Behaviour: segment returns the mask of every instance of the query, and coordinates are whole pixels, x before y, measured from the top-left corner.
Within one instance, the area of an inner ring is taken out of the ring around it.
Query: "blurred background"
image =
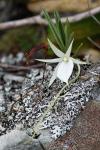
[[[90,9],[95,9],[99,7],[100,5],[100,0],[47,0],[0,0],[0,25],[1,23],[0,30],[0,58],[5,55],[9,56],[10,54],[9,59],[11,59],[16,56],[19,52],[22,53],[31,55],[31,58],[37,57],[49,57],[49,55],[52,55],[48,49],[47,36],[51,37],[53,41],[52,36],[48,27],[44,24],[38,23],[34,24],[30,23],[27,25],[24,24],[20,26],[13,26],[9,28],[9,26],[3,29],[2,27],[2,23],[6,23],[10,21],[14,21],[22,19],[26,19],[30,17],[39,16],[37,15],[41,16],[41,10],[46,9],[50,14],[52,17],[52,12],[56,10],[59,12],[61,17],[70,17],[87,11]],[[97,62],[100,58],[100,46],[99,48],[100,40],[100,26],[99,22],[100,18],[100,14],[98,11],[95,15],[95,16],[98,21],[97,23],[91,16],[87,18],[87,17],[76,22],[73,21],[70,25],[71,25],[71,30],[74,32],[75,42],[73,49],[73,54],[74,54],[78,57],[82,58],[85,57],[89,57],[90,58],[92,62]],[[76,51],[76,47],[81,43],[83,43],[83,45],[77,53]],[[95,41],[97,45],[93,44]],[[19,56],[21,57],[23,55],[19,55],[18,58]],[[1,62],[4,62],[4,58],[3,61]],[[89,37],[90,39],[87,38]],[[92,43],[91,41],[92,38]]]

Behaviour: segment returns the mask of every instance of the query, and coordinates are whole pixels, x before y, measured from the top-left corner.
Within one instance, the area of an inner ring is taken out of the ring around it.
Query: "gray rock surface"
[[[71,131],[66,134],[53,143],[49,145],[49,150],[58,150],[59,147],[59,150],[100,150],[100,102],[98,101],[92,100],[94,101],[88,102],[88,103],[84,110],[85,111],[82,111],[75,121],[75,123]]]
[[[6,108],[5,101],[4,93],[2,89],[4,87],[0,86],[0,113],[5,112]]]
[[[100,101],[100,89],[99,92],[97,99],[98,100]]]
[[[42,146],[45,147],[53,140],[51,139],[50,138],[49,134],[47,134],[47,131],[45,134],[45,130],[42,135],[38,138],[40,139],[34,139],[30,136],[29,136],[24,129],[24,131],[18,130],[20,129],[17,129],[13,130],[10,132],[6,134],[1,136],[0,139],[0,150],[43,150]]]
[[[17,130],[17,132],[14,130],[0,137],[0,147],[2,144],[2,149],[0,149],[1,150],[31,150],[33,147],[33,150],[41,150],[40,147],[43,149],[40,144],[38,140],[40,140],[44,144],[45,148],[47,144],[51,142],[53,137],[54,138],[56,139],[60,136],[64,135],[66,132],[66,130],[70,130],[73,125],[75,119],[80,112],[86,105],[88,101],[92,99],[96,99],[98,95],[100,87],[100,64],[95,64],[97,65],[91,65],[87,70],[83,69],[83,72],[78,80],[78,81],[73,84],[72,84],[70,88],[65,90],[63,94],[60,98],[58,102],[49,113],[43,121],[43,122],[42,126],[40,130],[40,134],[39,138],[34,140],[26,134],[26,132]],[[44,89],[43,88],[47,86],[50,75],[52,72],[52,67],[49,71],[48,69],[45,75],[44,73],[45,81],[44,80],[42,85],[40,76],[37,81],[32,81],[31,87],[31,91],[28,87],[24,91],[22,99],[23,103],[22,105],[17,104],[14,106],[15,108],[19,107],[20,109],[17,110],[21,110],[23,107],[25,110],[25,112],[17,111],[16,115],[14,116],[16,117],[14,121],[18,121],[23,124],[26,125],[26,123],[32,127],[33,124],[37,124],[40,118],[44,111],[47,107],[49,103],[55,95],[63,85],[58,80],[53,84],[51,89],[50,89],[45,92],[43,91]],[[12,114],[8,117],[13,117],[13,112]],[[29,80],[28,83],[29,85]],[[22,117],[25,116],[24,118]]]

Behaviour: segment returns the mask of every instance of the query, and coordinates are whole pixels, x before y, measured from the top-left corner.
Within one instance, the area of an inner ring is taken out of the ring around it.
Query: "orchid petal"
[[[85,62],[81,61],[77,59],[75,59],[71,57],[70,57],[72,61],[76,64],[88,64]]]
[[[51,48],[56,55],[56,56],[60,57],[60,58],[64,56],[64,53],[57,48],[48,38],[48,42]]]
[[[74,39],[73,39],[69,46],[69,47],[65,55],[67,55],[67,57],[70,57],[71,52]]]
[[[49,83],[49,87],[50,87],[52,83],[53,83],[57,76],[57,72],[59,64],[58,64],[55,69],[51,78]]]
[[[68,84],[68,80],[70,77],[72,73],[74,65],[72,60],[70,58],[68,62],[63,62],[59,63],[58,69],[57,72],[57,77],[62,81]]]
[[[35,60],[48,63],[54,63],[61,62],[61,58],[57,58],[55,59],[35,59]]]

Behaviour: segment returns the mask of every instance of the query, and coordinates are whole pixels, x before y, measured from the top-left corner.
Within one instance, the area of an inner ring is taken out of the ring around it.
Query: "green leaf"
[[[59,37],[58,32],[56,29],[55,25],[52,21],[50,17],[46,11],[42,11],[44,12],[44,15],[48,22],[48,24],[55,39],[60,48],[62,49],[62,44]]]
[[[55,10],[54,15],[55,23],[53,22],[49,15],[47,11],[44,10],[43,12],[45,17],[48,22],[49,27],[56,42],[59,47],[62,51],[66,51],[68,48],[73,38],[73,34],[70,30],[70,26],[68,20],[66,21],[65,28],[64,27],[63,23],[62,23],[58,12],[56,11]]]
[[[65,31],[65,35],[66,43],[65,41],[66,45],[66,48],[67,50],[73,38],[73,34],[70,29],[70,25],[68,20],[67,18],[64,30]]]
[[[59,34],[59,36],[61,40],[64,47],[65,49],[65,45],[66,41],[65,43],[65,37],[64,28],[61,22],[60,16],[59,16],[58,12],[54,12],[54,14],[56,22],[56,27]]]

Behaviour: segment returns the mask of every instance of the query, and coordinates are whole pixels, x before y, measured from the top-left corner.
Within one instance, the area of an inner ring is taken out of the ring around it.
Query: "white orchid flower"
[[[70,77],[72,74],[74,66],[74,64],[77,64],[80,71],[80,66],[78,65],[82,64],[86,64],[86,63],[81,61],[77,59],[75,59],[70,56],[71,54],[72,47],[73,43],[74,40],[72,40],[67,51],[65,52],[67,53],[64,53],[61,51],[48,39],[49,44],[51,48],[55,54],[55,55],[59,57],[60,58],[50,59],[35,59],[42,62],[53,63],[58,63],[58,65],[56,66],[52,76],[49,83],[49,86],[51,86],[51,85],[54,81],[57,77],[58,78],[62,81],[66,83],[68,86],[68,81]]]

